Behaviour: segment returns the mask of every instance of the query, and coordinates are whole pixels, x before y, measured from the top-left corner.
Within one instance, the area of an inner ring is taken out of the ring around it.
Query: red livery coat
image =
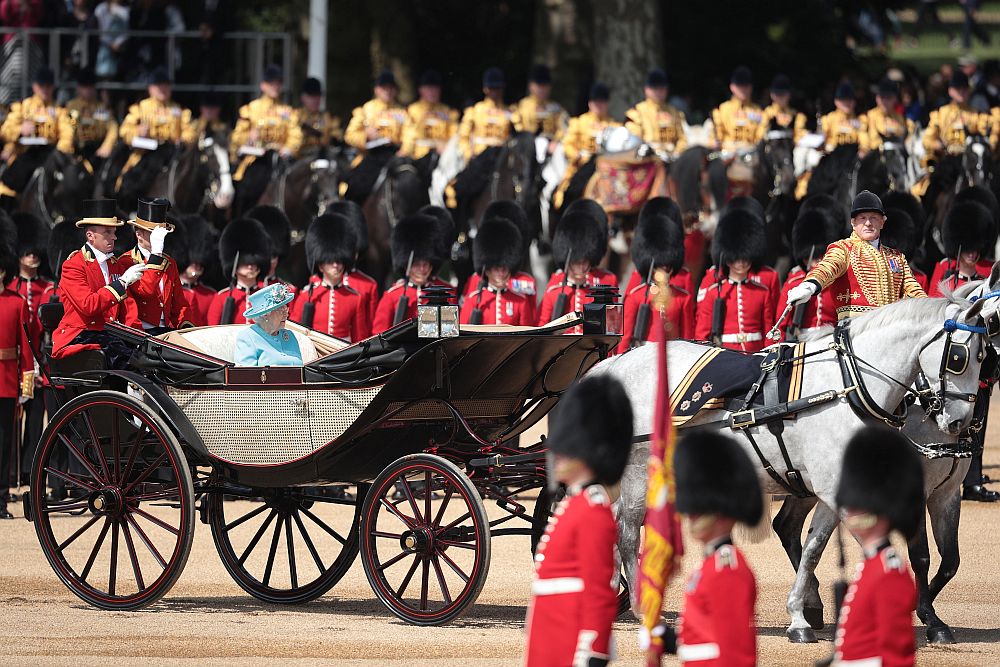
[[[592,485],[567,495],[556,508],[539,542],[535,558],[535,577],[532,584],[532,597],[527,616],[527,640],[525,664],[529,667],[560,667],[586,663],[590,657],[610,660],[612,627],[617,611],[619,561],[616,548],[617,530],[608,493],[602,486]]]
[[[419,300],[420,290],[416,285],[404,281],[400,279],[384,293],[378,303],[372,325],[372,334],[379,334],[392,327],[397,305],[401,297],[405,294],[409,298],[408,306],[404,320],[416,317]],[[428,282],[428,286],[442,286],[451,287],[450,284],[437,278],[433,278]]]
[[[771,290],[761,284],[748,279],[738,283],[724,278],[721,285],[721,294],[726,303],[726,314],[723,331],[722,347],[745,352],[756,352],[764,348],[770,342],[764,337],[774,324],[775,308]],[[711,334],[714,303],[719,291],[714,283],[709,285],[700,293],[696,311],[695,336],[696,340],[708,340]]]
[[[21,395],[20,389],[23,373],[34,371],[34,365],[30,342],[24,330],[24,324],[31,326],[31,316],[26,300],[18,294],[8,289],[0,289],[0,344],[0,398],[7,399],[16,398]],[[9,446],[9,443],[0,443],[0,446]],[[2,471],[6,475],[8,471]]]
[[[831,290],[823,290],[805,304],[805,313],[800,333],[826,325],[835,325],[837,321],[836,304]],[[795,267],[789,273],[775,304],[775,318],[780,317],[785,308],[789,291],[803,282],[806,274],[804,270],[799,267]],[[786,336],[789,328],[792,324],[795,310],[793,309],[779,324],[782,337]]]
[[[60,296],[64,306],[64,315],[53,335],[53,356],[58,358],[66,347],[84,330],[102,331],[107,322],[116,321],[135,327],[138,323],[134,301],[126,298],[128,292],[119,278],[132,264],[132,258],[127,254],[117,258],[112,257],[107,260],[110,282],[106,282],[99,263],[89,246],[85,246],[70,254],[62,265],[60,284]]]
[[[528,309],[528,318],[527,323],[534,324],[537,318],[537,288],[536,281],[533,275],[522,271],[517,271],[512,274],[508,283],[509,291],[525,296]],[[481,278],[478,274],[467,278],[463,294],[466,299],[479,289]]]
[[[913,618],[917,595],[913,577],[895,549],[885,542],[877,552],[858,566],[856,578],[847,591],[840,614],[835,639],[835,662],[866,661],[886,667],[912,666],[915,662],[915,645]]]
[[[185,291],[181,283],[176,262],[167,255],[150,255],[147,261],[137,247],[130,252],[132,263],[137,264],[145,262],[149,267],[132,287],[131,291],[135,300],[139,322],[157,327],[161,325],[173,329],[192,324],[189,314],[189,305]]]
[[[189,304],[188,315],[188,319],[194,326],[199,327],[208,325],[208,313],[212,303],[214,301],[217,291],[200,283],[190,286],[183,286]]]
[[[7,285],[8,289],[22,296],[27,301],[29,316],[29,331],[33,349],[40,352],[42,340],[42,328],[38,316],[38,310],[40,305],[49,301],[54,292],[54,283],[42,277],[37,277],[29,279],[18,276]]]
[[[669,326],[667,339],[693,339],[695,328],[695,312],[694,301],[690,294],[681,288],[670,283],[671,297],[666,315]],[[645,284],[639,284],[627,293],[624,303],[623,337],[617,349],[617,353],[623,353],[631,348],[638,311],[644,302],[652,307],[654,296],[650,294]],[[646,331],[639,332],[638,341],[648,341],[650,327],[647,323]],[[656,314],[651,312],[649,322],[653,322]]]
[[[956,273],[956,264],[954,260],[942,259],[935,265],[930,284],[928,296],[933,297],[939,297],[944,296],[941,287],[943,282],[948,289],[953,290],[968,282],[985,279],[989,276],[993,266],[989,264],[977,263],[974,276],[966,276]]]
[[[301,290],[292,304],[289,318],[296,322],[302,323],[302,315],[306,303],[312,302],[315,308],[313,320],[308,326],[323,333],[351,342],[357,342],[370,336],[371,329],[368,306],[358,291],[344,284],[332,288],[325,284],[309,284]]]
[[[482,324],[502,324],[520,326],[534,326],[531,304],[533,299],[509,289],[498,292],[489,287],[480,290],[476,290],[465,297],[461,311],[460,318],[461,323],[470,324],[473,311],[478,307],[483,311]]]

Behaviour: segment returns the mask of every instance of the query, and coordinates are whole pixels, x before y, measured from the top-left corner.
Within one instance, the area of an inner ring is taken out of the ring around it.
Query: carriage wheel
[[[214,493],[207,500],[208,519],[219,556],[233,579],[252,596],[269,603],[297,604],[314,600],[329,591],[346,574],[358,553],[358,525],[361,495],[365,487],[360,485],[358,501],[331,497],[330,490],[322,487],[278,489],[259,489],[260,497],[245,500],[225,501],[222,494]],[[336,511],[336,505],[354,506],[353,512]]]
[[[180,445],[164,421],[140,401],[116,391],[94,391],[71,400],[53,416],[41,438],[33,464],[31,494],[34,521],[41,548],[56,573],[72,592],[93,606],[110,610],[136,609],[151,604],[166,594],[179,577],[188,557],[193,539],[195,516],[191,473]],[[57,478],[64,482],[69,496],[65,501],[48,502],[45,484]]]
[[[381,472],[374,482],[364,504],[360,528],[362,561],[366,575],[376,595],[397,617],[416,625],[441,625],[456,618],[477,599],[487,577],[491,553],[489,520],[480,495],[469,479],[456,465],[436,455],[416,454],[396,460]]]

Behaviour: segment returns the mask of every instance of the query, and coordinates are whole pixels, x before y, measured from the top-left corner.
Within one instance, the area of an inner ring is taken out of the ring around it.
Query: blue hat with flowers
[[[284,283],[274,283],[248,296],[248,307],[243,314],[246,319],[257,319],[291,302],[295,296]]]

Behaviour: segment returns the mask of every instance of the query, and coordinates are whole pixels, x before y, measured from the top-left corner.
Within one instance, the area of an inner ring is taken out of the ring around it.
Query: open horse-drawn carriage
[[[239,325],[181,330],[154,337],[113,323],[107,330],[136,348],[127,371],[106,370],[100,349],[47,361],[49,379],[64,405],[52,416],[38,446],[24,512],[35,524],[42,549],[61,581],[87,603],[109,610],[139,609],[160,599],[178,579],[191,548],[196,520],[208,524],[222,561],[234,580],[251,595],[274,604],[304,602],[325,594],[344,576],[359,552],[373,592],[396,616],[420,626],[452,621],[478,598],[489,569],[491,535],[542,535],[550,504],[542,498],[533,512],[522,504],[526,492],[545,488],[545,441],[518,447],[518,438],[555,406],[564,389],[617,346],[620,306],[596,304],[542,328],[460,326],[455,306],[421,305],[418,317],[353,346],[305,328],[294,328],[305,361],[302,367],[236,367],[232,356]],[[58,501],[45,491],[55,479],[64,482],[70,497]],[[553,335],[582,322],[584,335]],[[497,508],[489,515],[483,501],[495,501]]]

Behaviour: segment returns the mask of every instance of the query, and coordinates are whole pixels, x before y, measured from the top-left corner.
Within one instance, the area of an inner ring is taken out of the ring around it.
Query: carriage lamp
[[[459,308],[454,303],[454,292],[452,288],[443,286],[433,286],[421,290],[420,298],[422,302],[418,305],[417,322],[417,333],[419,338],[434,338],[455,337],[459,336]]]
[[[588,296],[592,297],[592,302],[584,305],[584,312],[583,333],[590,335],[623,335],[623,305],[618,302],[619,293],[615,287],[604,285],[596,285],[588,289]]]

